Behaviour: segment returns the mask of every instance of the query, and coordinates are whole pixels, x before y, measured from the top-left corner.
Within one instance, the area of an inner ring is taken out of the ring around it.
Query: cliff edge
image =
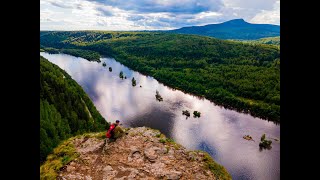
[[[231,177],[224,167],[216,163],[212,159],[207,153],[200,151],[189,151],[180,145],[167,138],[157,130],[144,127],[126,129],[128,134],[118,138],[115,142],[107,143],[105,137],[105,132],[97,133],[90,133],[74,137],[67,140],[54,149],[53,154],[49,155],[45,163],[40,168],[40,179],[61,179],[65,180],[74,179],[78,179],[89,180],[94,179],[113,180],[142,179],[146,180],[161,179],[231,179]]]

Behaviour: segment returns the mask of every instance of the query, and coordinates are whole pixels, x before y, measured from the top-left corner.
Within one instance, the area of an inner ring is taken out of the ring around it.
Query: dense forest
[[[42,163],[46,158],[48,154],[52,152],[53,148],[57,146],[61,141],[72,136],[84,133],[85,132],[101,131],[106,129],[110,126],[100,114],[90,99],[79,85],[64,71],[41,56],[40,57],[40,163]]]
[[[280,36],[276,36],[278,37],[273,37],[263,38],[256,40],[251,41],[254,42],[255,42],[263,44],[268,44],[280,46]]]
[[[114,32],[92,31],[53,32],[43,31],[40,34],[41,48],[74,49],[88,50],[97,52],[102,55],[114,57],[118,61],[131,68],[140,72],[154,77],[161,82],[174,88],[206,98],[226,107],[250,113],[253,115],[279,122],[280,120],[280,50],[276,46],[265,44],[251,44],[226,40],[221,40],[209,37],[194,35],[175,34],[159,32]]]
[[[280,50],[280,36],[275,36],[277,37],[260,38],[262,39],[252,40],[236,40],[234,41],[238,41],[251,44],[253,45],[256,44],[264,44],[273,45],[279,48]]]
[[[76,49],[64,49],[48,48],[42,47],[44,48],[40,48],[40,52],[47,52],[53,54],[61,53],[68,54],[73,56],[80,57],[84,58],[90,61],[94,61],[101,62],[100,59],[101,58],[100,54],[94,51],[89,50],[85,50],[81,49],[82,50]]]

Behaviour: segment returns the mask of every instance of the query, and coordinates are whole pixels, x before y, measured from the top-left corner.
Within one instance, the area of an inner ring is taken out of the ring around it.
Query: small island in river
[[[264,133],[261,138],[261,142],[259,143],[259,147],[262,148],[267,149],[271,149],[272,148],[271,143],[272,145],[272,141],[271,140],[267,140],[266,137],[266,136]]]
[[[163,99],[159,93],[160,92],[156,91],[156,95],[155,96],[158,101],[163,101]]]
[[[183,111],[182,110],[182,114],[188,116],[186,117],[190,117],[190,112],[187,110]]]
[[[194,116],[194,117],[198,117],[199,118],[201,114],[200,112],[196,111],[193,112]]]
[[[246,135],[242,137],[245,138],[243,139],[250,141],[254,141],[252,137],[250,135]]]

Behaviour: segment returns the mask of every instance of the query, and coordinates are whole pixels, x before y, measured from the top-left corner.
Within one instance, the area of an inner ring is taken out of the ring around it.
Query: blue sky
[[[220,23],[228,20],[242,18],[246,21],[251,23],[266,24],[273,24],[280,25],[280,0],[176,0],[178,1],[170,0],[40,0],[40,30],[137,30],[174,29],[187,26],[202,25]]]

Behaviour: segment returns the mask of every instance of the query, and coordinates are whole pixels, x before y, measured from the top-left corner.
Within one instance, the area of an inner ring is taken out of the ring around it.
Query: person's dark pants
[[[108,140],[108,142],[115,142],[116,140],[116,138],[114,137],[110,137]]]

